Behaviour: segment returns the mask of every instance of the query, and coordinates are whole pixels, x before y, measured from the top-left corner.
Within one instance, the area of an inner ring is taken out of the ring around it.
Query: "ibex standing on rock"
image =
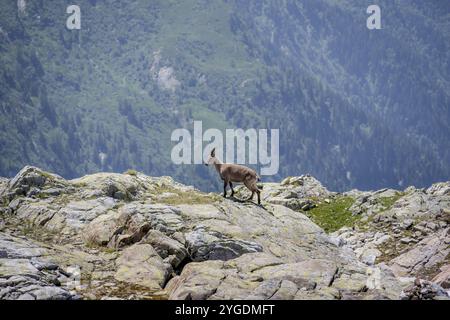
[[[257,181],[260,181],[260,178],[254,170],[244,166],[235,164],[229,164],[223,163],[215,157],[215,147],[211,152],[209,157],[205,165],[214,165],[224,183],[224,192],[223,196],[226,197],[227,193],[226,189],[228,184],[229,184],[232,192],[230,196],[234,196],[234,191],[233,187],[232,182],[241,182],[252,192],[251,196],[246,201],[253,199],[255,193],[257,193],[258,200],[258,204],[260,204],[260,191],[257,185]]]

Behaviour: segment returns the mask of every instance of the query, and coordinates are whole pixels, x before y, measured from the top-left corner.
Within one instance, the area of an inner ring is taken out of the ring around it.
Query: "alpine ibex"
[[[233,187],[232,182],[241,182],[252,192],[251,196],[246,201],[253,199],[255,193],[257,193],[258,200],[258,204],[260,204],[260,191],[257,185],[257,181],[260,181],[260,178],[254,170],[244,166],[235,164],[222,163],[220,160],[215,157],[215,147],[211,152],[209,157],[205,165],[214,165],[221,178],[224,182],[224,192],[223,196],[226,197],[227,193],[226,188],[229,183],[232,193],[231,194],[232,197],[234,195],[234,191]]]

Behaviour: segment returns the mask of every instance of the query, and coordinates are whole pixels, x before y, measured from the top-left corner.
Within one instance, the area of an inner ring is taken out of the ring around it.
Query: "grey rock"
[[[309,175],[303,175],[298,177],[291,177],[284,179],[280,184],[270,183],[264,184],[263,200],[271,203],[283,205],[294,210],[302,209],[303,210],[308,210],[314,207],[315,203],[311,200],[312,198],[323,197],[327,198],[334,194],[326,189],[317,179]]]
[[[83,239],[86,244],[90,245],[92,244],[102,246],[106,246],[110,242],[114,235],[121,232],[130,216],[122,212],[111,211],[111,212],[101,215],[96,218],[85,227],[83,231]]]
[[[410,229],[413,225],[414,221],[411,219],[406,219],[401,223],[401,227],[406,230],[406,229]]]
[[[335,236],[330,236],[329,238],[329,242],[333,244],[338,247],[342,247],[342,246],[347,243],[346,242],[343,238]]]
[[[186,243],[188,251],[193,261],[218,260],[228,260],[236,258],[245,253],[256,252],[262,251],[262,246],[258,243],[237,239],[230,238],[225,235],[215,231],[209,231],[204,227],[201,226],[196,228],[191,232],[186,235]]]
[[[55,300],[78,299],[77,295],[63,288],[57,286],[52,275],[46,272],[54,272],[58,274],[59,266],[52,262],[45,260],[50,254],[47,249],[41,248],[29,241],[13,237],[1,232],[0,233],[0,251],[3,252],[0,262],[0,299],[5,300],[32,300],[51,299]]]
[[[402,254],[391,261],[391,268],[397,276],[402,276],[413,275],[418,272],[430,269],[444,261],[450,252],[450,248],[449,246],[450,240],[448,232],[448,228],[429,236],[421,241],[412,249]]]
[[[404,300],[450,300],[450,297],[444,289],[440,286],[432,282],[421,279],[417,279],[414,283],[406,288],[402,293],[401,298]]]
[[[391,236],[386,234],[387,235],[384,235],[375,240],[374,243],[376,245],[381,245],[390,240],[391,240]]]
[[[61,177],[57,175],[46,172],[38,168],[31,166],[25,166],[17,175],[8,182],[7,186],[4,186],[1,194],[0,195],[8,198],[9,201],[13,200],[16,196],[21,195],[26,195],[30,192],[29,196],[35,195],[39,193],[41,189],[45,187],[49,188],[54,187],[65,188],[67,185],[66,181]]]
[[[172,270],[171,266],[163,261],[163,260],[152,246],[148,244],[135,244],[123,250],[117,261],[117,270],[114,276],[116,280],[131,284],[145,287],[155,291],[161,290],[169,275]]]
[[[401,238],[400,241],[402,243],[408,244],[413,242],[417,242],[417,240],[410,238],[404,237],[406,238]]]
[[[184,243],[181,243],[177,240],[171,238],[167,236],[161,232],[156,230],[150,230],[147,234],[141,243],[147,243],[151,245],[156,250],[160,257],[164,259],[168,258],[171,265],[176,269],[189,256],[188,252],[184,246]]]
[[[439,285],[445,289],[448,290],[450,289],[450,264],[446,264],[440,268],[440,272],[432,279],[432,283],[433,282]]]
[[[172,299],[398,299],[405,284],[401,277],[412,277],[444,265],[448,247],[449,196],[447,183],[436,184],[425,190],[410,188],[389,208],[384,207],[382,199],[397,196],[397,191],[388,189],[372,192],[352,191],[344,194],[355,198],[354,213],[363,215],[363,227],[346,227],[329,236],[300,211],[331,201],[340,195],[329,191],[310,175],[289,178],[280,183],[266,183],[263,189],[263,207],[249,202],[239,202],[201,193],[193,187],[179,184],[169,177],[152,178],[141,174],[99,173],[68,181],[35,168],[24,169],[13,180],[0,180],[1,195],[12,201],[2,207],[2,229],[10,232],[12,236],[0,236],[0,299],[73,299],[79,296],[89,299],[102,299],[108,291],[108,296],[123,299],[147,298],[162,295]],[[74,288],[70,287],[71,279],[77,274],[68,270],[73,265],[79,266],[84,279]],[[39,240],[21,239],[21,226]],[[385,265],[378,263],[377,257],[385,253],[384,260],[396,256]],[[187,204],[168,205],[177,196],[181,203],[185,197]],[[447,279],[444,273],[435,281],[445,285]],[[415,243],[418,230],[421,236],[429,235],[419,243]],[[405,244],[397,240],[407,237],[414,239]],[[239,197],[245,195],[245,190],[241,188]]]
[[[380,256],[381,254],[381,253],[378,249],[372,248],[368,248],[370,249],[367,249],[361,254],[360,259],[362,262],[368,265],[374,265],[375,263],[376,258]]]

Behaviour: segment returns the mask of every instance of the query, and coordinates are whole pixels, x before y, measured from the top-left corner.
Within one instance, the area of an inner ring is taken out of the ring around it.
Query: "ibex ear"
[[[212,156],[210,157],[215,157],[215,148],[213,148],[210,154]]]

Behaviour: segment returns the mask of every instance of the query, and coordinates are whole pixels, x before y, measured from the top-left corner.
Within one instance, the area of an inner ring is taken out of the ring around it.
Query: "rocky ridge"
[[[0,178],[0,299],[449,299],[449,252],[450,182],[438,183],[427,189],[408,188],[402,191],[385,189],[373,192],[352,191],[342,194],[330,192],[311,176],[290,177],[279,183],[266,183],[263,187],[263,206],[239,200],[247,194],[243,187],[238,189],[236,198],[223,198],[216,194],[205,194],[192,187],[179,184],[169,177],[152,177],[130,170],[123,174],[99,173],[69,180],[28,165],[12,179]]]

